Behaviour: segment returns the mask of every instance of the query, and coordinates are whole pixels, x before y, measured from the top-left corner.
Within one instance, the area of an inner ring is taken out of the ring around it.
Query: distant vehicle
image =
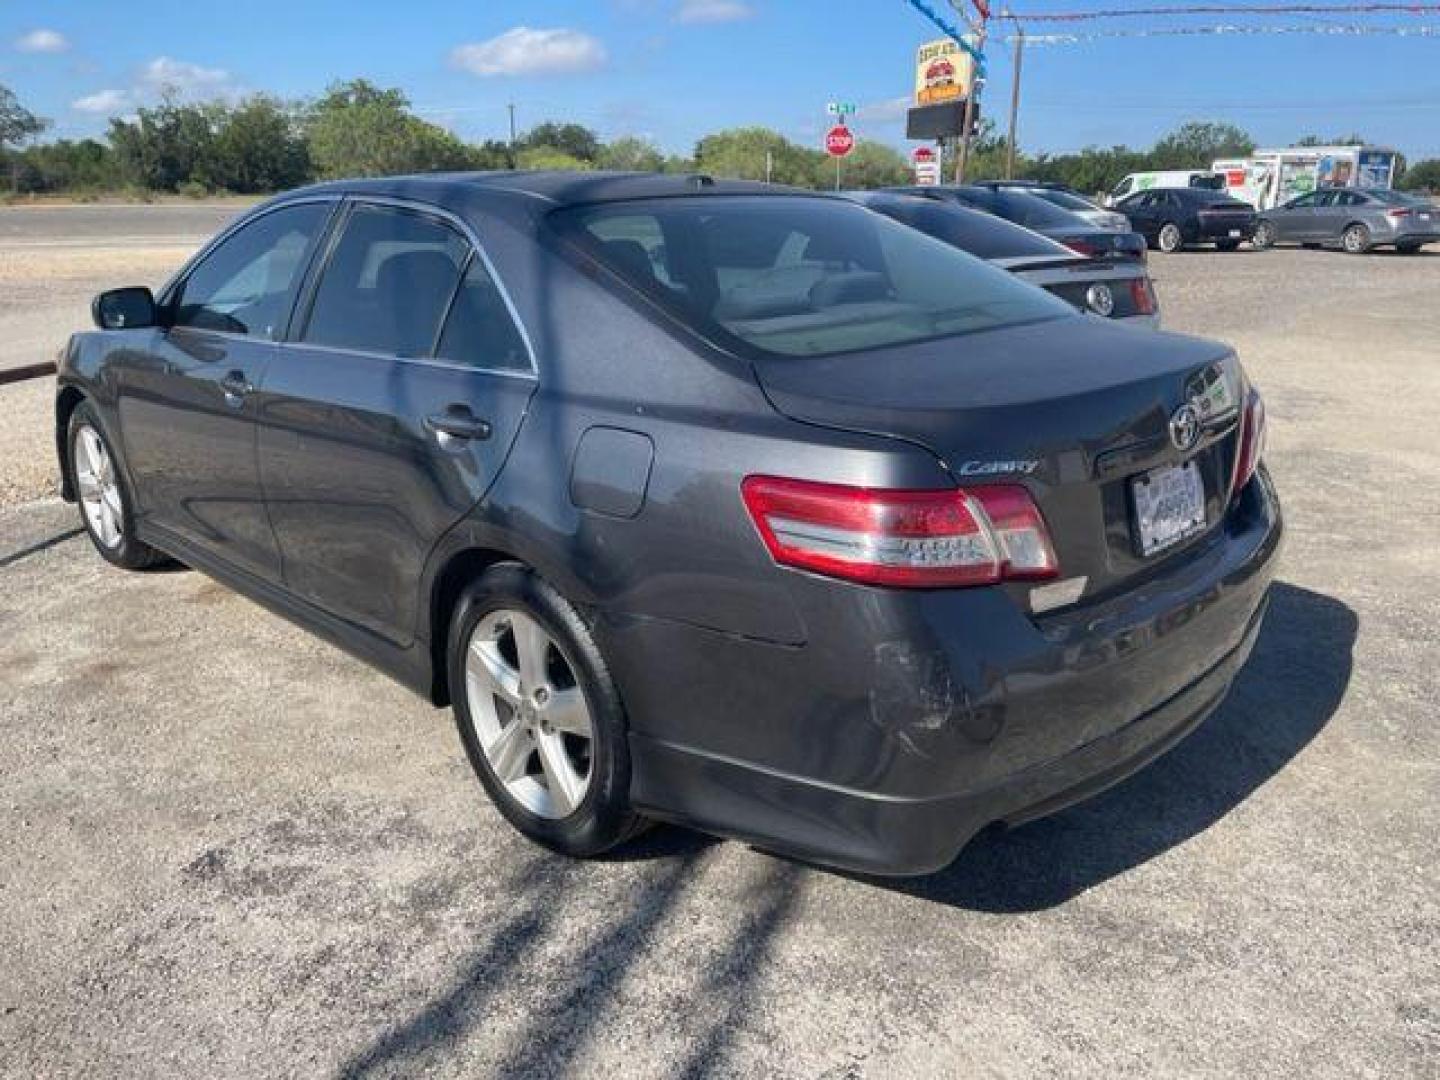
[[[1388,189],[1393,186],[1399,155],[1390,148],[1360,145],[1334,145],[1259,150],[1245,159],[1220,159],[1213,163],[1213,170],[1223,177],[1227,193],[1262,210],[1281,206],[1295,198],[1322,188]]]
[[[1226,178],[1208,170],[1172,170],[1131,173],[1124,177],[1112,190],[1106,200],[1107,205],[1114,206],[1124,199],[1136,193],[1159,188],[1197,188],[1215,191],[1224,190]]]
[[[1123,232],[1098,227],[1083,218],[1044,199],[1023,191],[977,185],[940,185],[893,188],[887,190],[955,203],[986,212],[1042,234],[1083,255],[1095,257],[1117,257],[1143,260],[1146,256],[1146,245],[1143,238],[1129,231]]]
[[[1136,232],[1164,252],[1175,252],[1188,245],[1212,242],[1220,251],[1231,251],[1253,236],[1257,224],[1254,207],[1208,189],[1190,188],[1162,189],[1136,194],[1121,202],[1117,208],[1127,216]]]
[[[465,754],[504,818],[533,841],[573,856],[594,856],[632,837],[649,817],[687,824],[801,858],[869,873],[931,873],[983,829],[1048,814],[1114,784],[1174,746],[1219,706],[1260,635],[1283,534],[1281,507],[1264,467],[1264,403],[1228,345],[1089,317],[991,265],[839,197],[704,176],[523,172],[431,175],[334,182],[285,194],[249,211],[194,257],[156,297],[143,285],[103,292],[91,306],[97,329],[74,335],[59,360],[54,415],[63,487],[101,558],[134,570],[176,557],[386,671],[436,705],[452,704]],[[236,672],[280,709],[293,688],[271,673]]]
[[[1416,252],[1425,244],[1440,241],[1440,209],[1419,198],[1394,191],[1327,188],[1291,199],[1285,206],[1263,212],[1257,223],[1253,242],[1258,249],[1286,243],[1340,247],[1351,254],[1361,254],[1378,247],[1389,246],[1406,255]]]
[[[1120,232],[1130,232],[1130,223],[1122,214],[1100,207],[1065,185],[1041,183],[1030,181],[986,181],[975,185],[992,189],[1020,191],[1044,200],[1064,210],[1073,213],[1096,226]]]
[[[1160,321],[1157,297],[1143,263],[1131,260],[1099,259],[1083,256],[1044,236],[990,214],[951,203],[909,195],[884,192],[848,192],[847,198],[1002,268],[1068,302],[1077,309],[1098,316],[1158,328]]]

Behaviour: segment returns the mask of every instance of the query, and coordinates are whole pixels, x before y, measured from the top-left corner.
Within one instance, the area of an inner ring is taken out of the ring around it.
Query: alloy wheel
[[[1269,222],[1261,222],[1257,227],[1252,243],[1256,248],[1266,249],[1274,245],[1275,239],[1275,226]]]
[[[1159,232],[1159,246],[1162,252],[1172,253],[1179,249],[1183,239],[1179,227],[1172,223],[1166,223]]]
[[[98,432],[87,424],[78,428],[74,443],[75,475],[83,512],[92,533],[106,549],[114,550],[119,548],[124,539],[123,522],[123,506],[112,459]]]
[[[1364,227],[1356,225],[1347,229],[1343,235],[1342,242],[1346,252],[1353,254],[1363,253],[1368,245],[1368,236]]]
[[[589,707],[572,665],[554,639],[534,617],[519,609],[501,608],[484,615],[473,631],[464,656],[467,702],[474,733],[489,766],[510,797],[534,815],[549,819],[569,817],[586,797],[592,779],[594,729]]]

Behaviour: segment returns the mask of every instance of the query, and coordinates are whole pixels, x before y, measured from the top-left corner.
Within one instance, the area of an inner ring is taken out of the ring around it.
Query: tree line
[[[183,102],[171,93],[128,117],[111,119],[105,138],[35,142],[48,126],[0,85],[0,143],[13,193],[169,192],[197,196],[212,193],[265,194],[323,179],[444,170],[531,169],[610,169],[707,173],[823,189],[835,184],[835,163],[823,153],[761,126],[726,129],[701,138],[689,156],[666,154],[647,140],[628,135],[607,141],[582,124],[548,121],[535,125],[514,141],[467,142],[413,112],[404,92],[357,79],[334,84],[317,99],[290,103],[262,93],[239,101]],[[1256,148],[1248,134],[1231,124],[1191,122],[1162,138],[1147,150],[1091,147],[1071,154],[1018,154],[1016,176],[1063,183],[1088,193],[1110,190],[1127,172],[1207,166],[1215,158],[1245,156]],[[849,187],[875,187],[909,182],[911,174],[904,156],[884,143],[861,139],[842,165],[842,182]],[[973,145],[969,175],[975,179],[998,178],[1006,173],[1007,146],[989,121],[981,124]],[[1440,160],[1431,159],[1405,169],[1401,186],[1440,191]],[[1357,135],[1330,139],[1308,138],[1300,142],[1366,142]]]

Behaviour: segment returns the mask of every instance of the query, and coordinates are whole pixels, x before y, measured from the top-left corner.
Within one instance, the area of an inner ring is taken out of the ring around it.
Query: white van
[[[1226,178],[1208,170],[1171,170],[1167,171],[1139,172],[1126,175],[1106,197],[1106,205],[1112,206],[1134,193],[1155,188],[1178,188],[1191,187],[1215,190],[1224,190]]]

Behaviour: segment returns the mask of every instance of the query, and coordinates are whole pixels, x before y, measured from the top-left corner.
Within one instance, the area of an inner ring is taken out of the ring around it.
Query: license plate
[[[1242,235],[1242,231],[1238,229],[1231,229],[1228,234],[1230,238],[1240,238]]]
[[[1192,461],[1178,466],[1169,466],[1156,469],[1132,480],[1131,485],[1141,554],[1148,557],[1204,530],[1206,524],[1204,485],[1196,463]]]
[[[1418,215],[1420,221],[1428,223],[1431,219],[1431,214],[1423,212]]]

